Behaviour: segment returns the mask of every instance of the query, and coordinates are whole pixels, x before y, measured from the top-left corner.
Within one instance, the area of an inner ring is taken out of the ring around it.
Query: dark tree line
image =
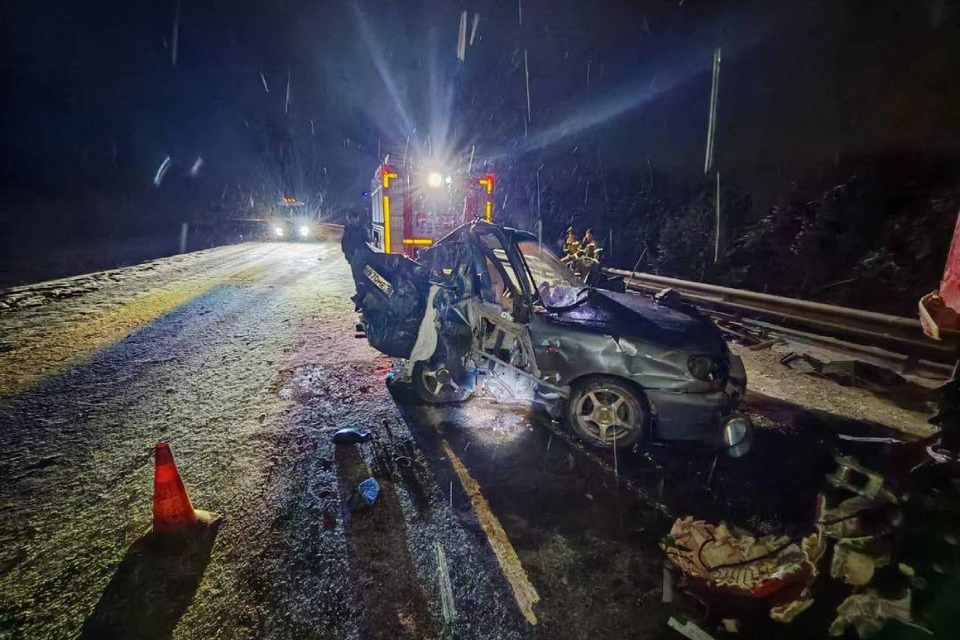
[[[750,195],[732,183],[721,184],[721,250],[715,262],[715,184],[708,180],[646,169],[630,172],[609,170],[601,176],[597,163],[573,155],[564,161],[542,163],[540,173],[540,206],[545,240],[556,248],[567,226],[572,225],[581,233],[590,226],[607,250],[609,263],[620,268],[643,270],[676,277],[914,316],[918,297],[938,284],[960,204],[960,181],[953,162],[940,158],[894,154],[876,157],[847,159],[797,182],[771,206],[756,206]],[[536,210],[536,185],[522,193],[516,205],[530,213]],[[535,229],[535,213],[518,214],[515,207],[509,214],[513,223]]]

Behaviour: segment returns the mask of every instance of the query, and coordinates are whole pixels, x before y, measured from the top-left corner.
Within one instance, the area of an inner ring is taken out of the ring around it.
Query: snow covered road
[[[0,292],[0,638],[148,637],[155,638],[439,638],[497,638],[672,637],[664,622],[671,613],[698,615],[696,602],[659,605],[662,555],[656,544],[678,514],[730,520],[764,531],[805,524],[831,454],[831,432],[866,428],[853,421],[754,393],[746,406],[760,425],[756,454],[747,461],[720,460],[708,491],[704,484],[713,454],[655,447],[614,458],[586,451],[541,416],[476,400],[461,407],[428,407],[412,401],[399,384],[388,390],[383,377],[397,365],[354,337],[353,282],[337,243],[244,244],[154,261],[137,266]],[[195,507],[224,514],[224,521],[207,553],[178,566],[150,564],[134,551],[150,526],[154,443],[169,440]],[[383,489],[375,506],[357,513],[347,506],[358,481],[374,476]],[[443,617],[437,546],[446,556],[457,619],[448,625]],[[362,446],[333,447],[329,435],[348,425],[370,430],[375,440]]]
[[[161,637],[433,637],[438,633],[439,599],[434,590],[433,536],[410,524],[410,535],[424,551],[414,562],[406,537],[405,510],[413,507],[405,491],[386,490],[370,519],[344,521],[347,483],[371,474],[363,455],[336,456],[328,435],[338,427],[396,421],[398,431],[405,428],[382,381],[390,363],[353,336],[352,281],[337,244],[244,244],[8,292],[0,318],[0,453],[0,637],[74,637],[83,629],[90,638],[105,631]],[[180,595],[164,586],[165,576],[141,576],[145,584],[116,585],[127,548],[149,528],[153,469],[152,446],[160,438],[170,442],[195,506],[226,515],[199,586]],[[449,549],[459,562],[490,564],[481,542],[464,543],[474,553]],[[489,625],[514,623],[519,615],[493,598]],[[356,605],[369,597],[381,602],[373,613]],[[431,484],[424,466],[418,465],[420,491]],[[101,613],[121,611],[106,628]]]
[[[153,443],[160,438],[170,440],[196,504],[232,515],[255,504],[263,489],[263,441],[280,427],[274,422],[285,404],[271,391],[284,360],[298,343],[298,319],[314,309],[337,313],[349,308],[341,281],[332,286],[321,277],[323,262],[340,256],[335,245],[276,245],[228,247],[73,280],[13,301],[19,308],[0,317],[5,352],[1,354],[0,449],[3,453],[0,502],[3,506],[3,626],[27,635],[74,636],[97,601],[126,547],[149,526]]]

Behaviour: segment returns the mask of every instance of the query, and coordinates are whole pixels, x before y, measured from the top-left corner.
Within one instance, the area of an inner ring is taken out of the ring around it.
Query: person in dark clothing
[[[347,218],[347,224],[345,225],[341,243],[341,248],[346,259],[351,262],[354,254],[358,251],[366,247],[367,239],[367,235],[365,227],[361,221],[359,215],[354,212],[349,212]]]

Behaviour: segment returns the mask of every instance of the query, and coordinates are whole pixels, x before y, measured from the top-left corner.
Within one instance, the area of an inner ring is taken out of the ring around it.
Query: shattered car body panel
[[[637,294],[604,291],[585,286],[530,234],[477,220],[452,232],[413,261],[362,250],[349,257],[358,289],[357,301],[371,345],[390,356],[409,357],[418,331],[437,331],[437,347],[434,355],[414,370],[414,384],[423,396],[440,401],[464,399],[463,386],[503,401],[538,402],[557,416],[564,410],[602,444],[621,445],[647,435],[666,440],[687,439],[731,446],[747,437],[742,428],[733,437],[725,422],[745,391],[746,377],[739,358],[731,354],[715,325],[683,302],[662,303]],[[433,327],[420,327],[430,288],[440,291],[432,298],[437,317]]]
[[[680,570],[692,588],[707,593],[765,599],[772,605],[783,605],[800,598],[806,588],[810,587],[818,572],[816,566],[825,549],[822,534],[817,531],[796,542],[785,536],[769,536],[756,537],[748,532],[736,530],[721,522],[715,525],[688,516],[676,519],[669,534],[660,543],[670,562]]]
[[[352,274],[358,291],[354,299],[358,309],[363,309],[364,326],[367,338],[373,347],[389,356],[405,358],[409,356],[418,335],[420,321],[425,311],[427,293],[429,288],[421,266],[404,256],[380,254],[368,251],[362,254],[362,260],[351,261]]]
[[[633,323],[627,313],[611,314],[602,298],[615,296],[632,297],[628,294],[614,294],[596,291],[602,314],[594,314],[590,299],[574,313],[548,313],[535,315],[530,327],[544,370],[556,372],[558,379],[569,383],[588,376],[615,375],[631,381],[643,389],[657,417],[657,434],[660,438],[702,440],[706,429],[716,431],[722,417],[734,409],[745,390],[746,378],[741,359],[730,355],[722,338],[686,317],[677,321],[671,318],[672,326],[651,322],[642,316]],[[718,381],[703,381],[692,378],[687,363],[692,353],[714,358],[725,363],[726,371]]]

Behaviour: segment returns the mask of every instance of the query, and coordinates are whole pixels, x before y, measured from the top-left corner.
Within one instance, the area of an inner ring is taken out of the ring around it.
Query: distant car
[[[282,218],[269,221],[269,234],[272,239],[282,241],[303,241],[315,239],[317,236],[317,225],[305,219],[291,219]]]
[[[586,286],[532,234],[477,220],[461,227],[420,254],[416,260],[364,250],[352,254],[351,264],[358,291],[356,299],[370,345],[391,356],[416,359],[411,382],[422,400],[431,403],[460,402],[480,393],[500,400],[542,403],[554,416],[564,415],[576,436],[598,447],[628,447],[648,439],[701,441],[727,449],[734,456],[746,454],[752,439],[752,427],[748,419],[732,414],[746,390],[746,375],[740,358],[731,354],[717,327],[673,292],[652,299],[638,294],[607,291]],[[423,337],[420,325],[437,327],[435,349],[429,335]]]
[[[284,198],[277,208],[277,214],[267,221],[269,225],[268,234],[270,238],[280,241],[304,241],[316,239],[318,235],[318,225],[316,220],[311,216],[308,208],[305,203],[288,196]]]

